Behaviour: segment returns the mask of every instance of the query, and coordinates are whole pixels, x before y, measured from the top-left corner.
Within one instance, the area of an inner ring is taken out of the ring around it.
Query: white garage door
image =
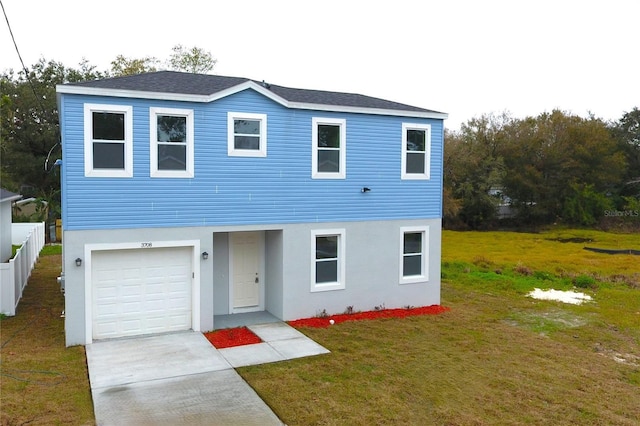
[[[190,247],[173,247],[127,250],[93,251],[92,256],[92,331],[93,339],[101,339],[190,329],[192,324],[192,251]]]

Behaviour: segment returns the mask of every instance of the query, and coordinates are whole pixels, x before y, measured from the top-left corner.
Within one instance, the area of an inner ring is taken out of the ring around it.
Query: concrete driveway
[[[248,326],[252,331],[262,339],[263,343],[219,350],[213,347],[200,332],[189,331],[172,334],[95,342],[86,346],[87,360],[97,425],[261,425],[284,425],[271,410],[233,368],[327,353],[328,350],[284,323]]]
[[[279,425],[284,424],[237,373],[220,353],[197,331],[149,337],[99,342],[87,345],[86,349],[96,422],[100,425]]]

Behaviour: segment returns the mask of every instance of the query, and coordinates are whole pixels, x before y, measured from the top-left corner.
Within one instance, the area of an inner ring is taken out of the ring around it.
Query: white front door
[[[263,299],[264,288],[263,281],[263,253],[264,241],[262,232],[239,232],[230,234],[230,262],[231,280],[230,287],[231,313],[255,311],[264,310]]]

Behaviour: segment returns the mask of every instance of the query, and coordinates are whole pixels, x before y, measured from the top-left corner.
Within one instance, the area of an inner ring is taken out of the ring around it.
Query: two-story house
[[[92,340],[191,329],[204,332],[214,329],[214,315],[266,310],[283,321],[313,316],[320,312],[341,313],[350,305],[359,310],[440,304],[440,282],[443,138],[444,113],[356,94],[290,88],[241,78],[165,71],[57,86],[63,152],[62,181],[66,345],[89,344]]]

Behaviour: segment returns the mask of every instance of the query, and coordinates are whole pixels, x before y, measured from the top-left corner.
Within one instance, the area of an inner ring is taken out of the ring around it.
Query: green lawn
[[[301,330],[331,351],[329,355],[281,363],[241,368],[240,373],[288,425],[343,425],[400,424],[413,425],[534,424],[565,425],[606,424],[635,425],[640,417],[640,260],[639,256],[598,254],[583,250],[584,245],[602,248],[640,248],[638,235],[620,235],[597,232],[567,230],[540,234],[457,232],[443,232],[442,304],[452,309],[441,316],[345,323],[326,329],[305,329]],[[594,303],[577,306],[525,297],[534,288],[571,289],[576,282],[586,288],[578,288],[596,298]],[[578,238],[592,241],[585,243],[564,241]]]
[[[5,425],[85,425],[94,423],[94,417],[84,347],[65,348],[64,329],[64,319],[61,315],[65,301],[56,280],[61,270],[60,246],[47,246],[43,250],[18,306],[16,316],[3,318],[0,322],[1,361],[0,370],[0,424]]]
[[[452,309],[443,315],[342,323],[325,329],[307,328],[300,330],[330,350],[331,354],[239,369],[240,373],[287,425],[444,425],[544,424],[549,425],[636,425],[640,410],[640,256],[599,254],[582,250],[585,245],[601,248],[640,248],[640,236],[586,231],[565,230],[535,234],[496,232],[443,232],[442,304]],[[42,256],[27,288],[17,316],[0,321],[2,349],[1,424],[92,424],[93,415],[83,347],[64,348],[62,298],[54,281],[60,270],[60,255]],[[534,288],[574,289],[574,285],[594,298],[594,302],[578,306],[527,298],[526,294]]]

